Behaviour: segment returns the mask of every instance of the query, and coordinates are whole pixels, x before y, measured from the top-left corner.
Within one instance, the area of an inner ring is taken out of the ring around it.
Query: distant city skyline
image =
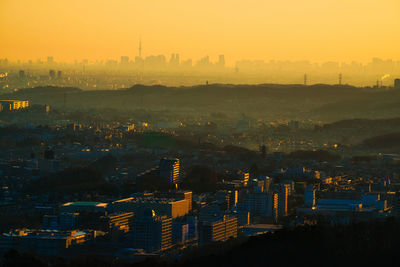
[[[239,63],[248,62],[268,64],[289,63],[301,63],[319,66],[332,63],[339,64],[338,66],[356,64],[364,66],[371,64],[375,64],[378,62],[386,64],[393,64],[395,65],[400,64],[400,59],[386,58],[372,57],[368,60],[364,61],[349,60],[345,61],[336,60],[317,61],[313,61],[306,59],[293,60],[275,59],[274,58],[268,59],[251,59],[245,58],[232,61],[224,53],[213,56],[207,54],[195,59],[188,57],[184,57],[178,52],[174,53],[166,54],[149,54],[141,57],[137,55],[122,55],[113,57],[94,59],[90,59],[87,57],[80,58],[69,61],[64,61],[51,55],[43,57],[31,58],[27,59],[17,58],[0,57],[0,64],[6,62],[14,64],[44,63],[57,64],[105,64],[110,63],[125,64],[138,63],[138,59],[140,58],[144,60],[160,57],[167,63],[180,63],[180,64],[191,61],[193,66],[199,63],[203,63],[205,62],[216,65],[221,64],[226,67],[234,67]],[[225,64],[228,60],[232,64]]]
[[[319,0],[258,1],[226,0],[217,1],[205,0],[200,4],[190,1],[175,0],[165,1],[134,1],[118,0],[111,3],[107,1],[97,1],[1,0],[0,5],[0,23],[2,27],[2,41],[0,45],[0,58],[34,60],[52,55],[56,60],[70,62],[86,58],[92,61],[118,57],[125,55],[132,57],[138,55],[138,43],[142,39],[142,55],[180,53],[183,58],[191,58],[195,61],[206,55],[216,59],[221,54],[225,54],[228,66],[241,59],[281,60],[321,62],[325,61],[366,62],[372,57],[400,59],[400,37],[394,30],[400,28],[398,16],[400,9],[400,2],[396,0],[339,0],[335,1]]]

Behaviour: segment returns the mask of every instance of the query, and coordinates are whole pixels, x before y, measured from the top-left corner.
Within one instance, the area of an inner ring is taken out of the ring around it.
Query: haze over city
[[[193,267],[226,266],[391,266],[397,262],[400,234],[400,49],[400,0],[202,0],[113,0],[0,0],[0,266],[74,267],[79,266],[189,266]]]
[[[118,58],[122,55],[136,56],[139,39],[143,40],[143,55],[180,53],[182,58],[190,58],[197,60],[206,55],[216,59],[219,54],[226,54],[228,65],[233,66],[234,62],[242,59],[259,60],[308,60],[312,62],[336,61],[349,63],[354,60],[366,64],[372,57],[400,60],[400,37],[394,30],[400,28],[399,12],[400,4],[398,0],[383,0],[378,2],[374,0],[295,0],[273,1],[252,0],[192,1],[174,0],[166,1],[158,0],[140,1],[118,0],[114,1],[96,0],[83,1],[17,0],[0,0],[0,23],[2,27],[2,41],[0,45],[1,56],[14,60],[44,59],[50,55],[61,61],[72,62],[76,60],[88,59],[92,61]]]

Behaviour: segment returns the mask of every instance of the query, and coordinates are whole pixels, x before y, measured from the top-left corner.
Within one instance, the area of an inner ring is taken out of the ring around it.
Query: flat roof
[[[108,203],[96,202],[69,202],[62,205],[63,206],[106,206],[107,204]]]

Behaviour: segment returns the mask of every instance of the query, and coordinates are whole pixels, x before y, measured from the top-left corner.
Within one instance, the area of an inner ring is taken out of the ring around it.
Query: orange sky
[[[182,59],[189,58],[197,59],[208,54],[212,61],[216,61],[219,54],[225,54],[229,64],[240,59],[308,60],[317,62],[331,60],[348,62],[353,60],[365,62],[374,57],[400,59],[400,0],[206,0],[199,1],[191,0],[67,0],[0,0],[0,58],[18,59],[27,60],[54,56],[56,61],[71,61],[86,58],[93,60],[116,59],[123,55],[132,57],[137,55],[139,37],[141,36],[143,47],[143,55],[180,53]]]

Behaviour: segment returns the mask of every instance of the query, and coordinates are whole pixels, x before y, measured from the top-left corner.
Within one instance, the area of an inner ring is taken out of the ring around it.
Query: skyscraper
[[[218,66],[222,68],[225,67],[225,56],[223,55],[219,55],[219,60],[217,64]]]
[[[395,79],[394,82],[394,86],[395,88],[399,88],[400,90],[400,79]]]
[[[121,65],[125,65],[129,64],[129,57],[127,56],[121,56],[120,63]]]
[[[176,184],[179,182],[179,173],[180,163],[179,159],[175,158],[176,159],[169,159],[165,158],[160,160],[159,168],[160,172],[160,176],[166,179],[170,182]]]
[[[175,64],[175,55],[173,52],[171,55],[170,62],[168,62],[172,65]]]
[[[49,77],[54,80],[56,76],[56,74],[55,70],[49,70]]]

